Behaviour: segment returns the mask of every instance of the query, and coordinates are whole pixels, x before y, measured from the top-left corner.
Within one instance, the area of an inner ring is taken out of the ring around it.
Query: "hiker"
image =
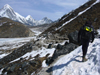
[[[85,24],[85,25],[82,26],[79,31],[78,36],[78,42],[82,44],[82,48],[83,54],[82,59],[83,63],[85,61],[87,61],[86,56],[85,58],[89,44],[90,41],[92,43],[94,40],[94,29],[91,22],[89,21],[88,20]]]

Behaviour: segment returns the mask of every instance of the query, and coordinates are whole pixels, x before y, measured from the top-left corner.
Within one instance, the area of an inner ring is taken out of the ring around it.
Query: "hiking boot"
[[[87,61],[89,59],[83,58],[82,61],[83,62]]]

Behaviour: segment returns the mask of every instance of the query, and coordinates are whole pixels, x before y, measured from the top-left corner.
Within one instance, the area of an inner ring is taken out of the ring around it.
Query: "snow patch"
[[[72,52],[63,57],[59,60],[57,60],[59,61],[55,63],[53,69],[53,75],[67,75],[65,74],[70,75],[95,75],[93,74],[98,75],[100,75],[100,39],[95,39],[93,43],[91,44],[90,45],[88,49],[87,55],[88,61],[84,62],[80,62],[82,61],[82,51],[81,46],[77,48]]]

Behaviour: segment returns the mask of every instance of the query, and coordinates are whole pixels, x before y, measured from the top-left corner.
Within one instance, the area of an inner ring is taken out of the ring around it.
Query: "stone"
[[[62,47],[62,45],[58,44],[56,48],[57,49],[61,49]]]
[[[74,31],[76,32],[73,32],[68,35],[69,40],[69,44],[70,43],[78,44],[78,31]]]
[[[58,44],[56,49],[53,54],[51,58],[50,56],[46,61],[47,64],[51,64],[57,57],[58,59],[58,56],[67,54],[74,50],[74,49],[78,47],[78,45],[71,43],[67,43],[67,45],[60,46],[62,45]]]
[[[48,48],[52,48],[52,44],[50,44],[49,43]]]
[[[48,60],[47,58],[45,63],[48,65],[49,65],[55,60],[51,57],[48,58]]]

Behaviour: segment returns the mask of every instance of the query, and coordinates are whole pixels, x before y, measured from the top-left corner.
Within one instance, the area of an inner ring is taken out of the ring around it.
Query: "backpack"
[[[90,40],[92,38],[92,34],[93,28],[89,26],[85,26],[87,25],[83,26],[82,37],[84,39]]]

